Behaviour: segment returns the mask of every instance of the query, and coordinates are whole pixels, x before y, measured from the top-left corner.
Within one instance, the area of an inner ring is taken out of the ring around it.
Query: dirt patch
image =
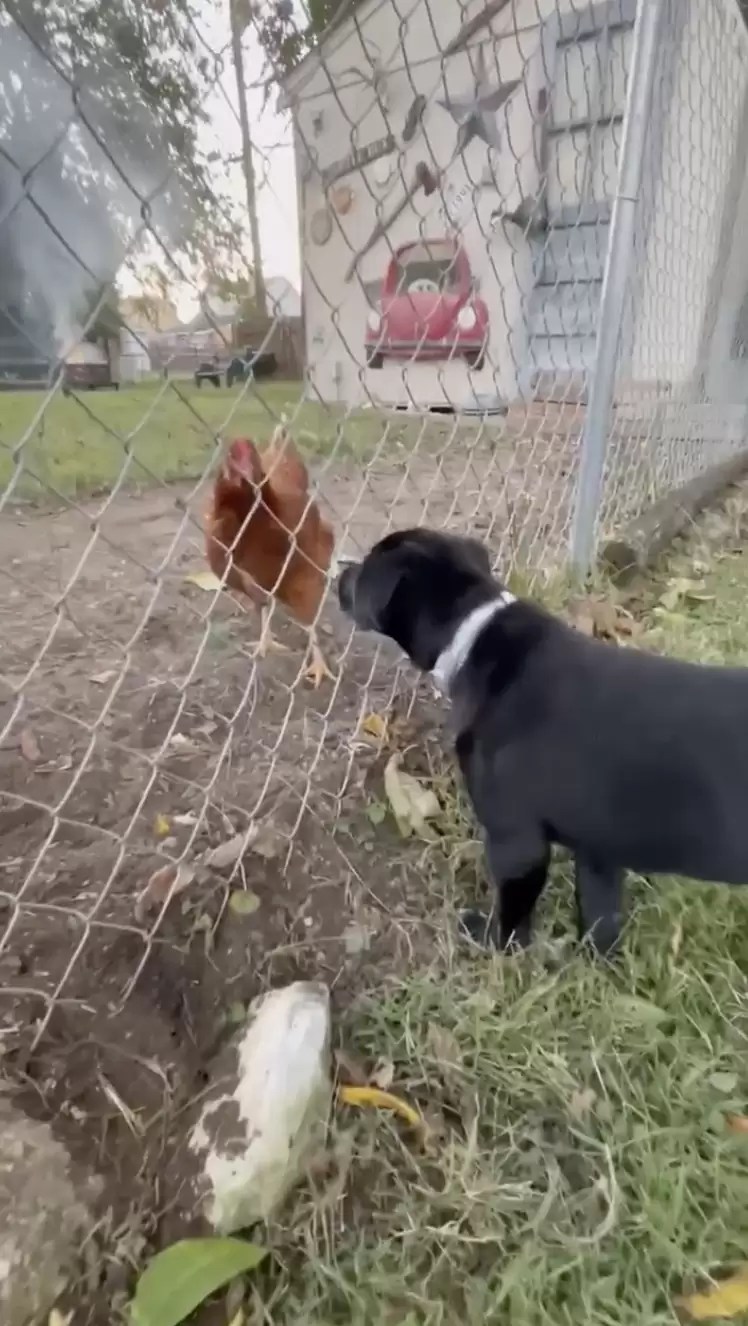
[[[252,657],[259,619],[225,594],[218,602],[185,578],[204,567],[199,515],[204,495],[164,488],[152,494],[103,499],[54,513],[6,512],[0,527],[0,562],[6,573],[0,621],[4,644],[0,721],[0,1031],[5,1079],[31,1114],[52,1121],[78,1162],[104,1175],[108,1230],[126,1226],[150,1241],[163,1214],[158,1181],[165,1151],[177,1144],[192,1102],[205,1087],[209,1066],[253,997],[265,987],[302,975],[326,979],[339,1004],[431,948],[421,860],[370,808],[380,798],[383,755],[358,729],[367,711],[410,713],[419,690],[395,653],[351,632],[331,602],[325,608],[321,636],[329,659],[341,662],[339,681],[313,692],[300,676],[306,637],[276,612],[272,631],[290,650],[258,662]],[[203,870],[167,908],[139,916],[135,902],[154,870],[183,856],[194,861],[259,819],[270,829],[270,852],[247,852],[231,867]],[[388,515],[400,523],[423,518],[425,495],[411,468],[398,503],[391,473],[352,517],[352,538],[365,545],[381,533]],[[409,736],[422,767],[444,714],[423,685]],[[352,479],[338,473],[327,485],[336,523],[357,506]],[[253,915],[237,914],[228,899],[243,888],[258,900]]]
[[[424,898],[425,874],[419,849],[406,847],[381,814],[383,753],[359,732],[365,713],[395,711],[409,724],[415,767],[429,766],[429,744],[439,745],[444,711],[393,650],[353,634],[329,600],[320,627],[325,652],[340,668],[338,681],[313,692],[301,676],[306,637],[277,610],[271,627],[290,652],[255,660],[258,617],[225,594],[218,601],[186,579],[204,567],[201,518],[206,492],[175,487],[138,495],[109,496],[49,513],[30,508],[5,513],[0,524],[0,563],[7,577],[0,608],[3,658],[0,700],[0,1030],[5,1077],[30,1112],[53,1122],[78,1161],[106,1178],[107,1228],[137,1228],[139,1238],[152,1239],[163,1214],[159,1182],[165,1151],[176,1146],[213,1061],[253,997],[264,988],[301,975],[325,979],[342,1007],[362,989],[430,954],[434,924],[444,924],[438,891]],[[365,476],[351,463],[320,468],[321,495],[348,551],[365,549],[390,526],[423,522],[485,536],[504,566],[540,543],[551,562],[567,523],[575,432],[568,427],[551,457],[547,438],[525,438],[511,427],[466,449],[447,425],[418,448],[368,463]],[[223,868],[203,869],[165,909],[139,914],[136,902],[153,871],[180,858],[192,863],[259,820],[265,825],[265,847]],[[241,915],[229,904],[233,891],[251,890],[257,910]]]

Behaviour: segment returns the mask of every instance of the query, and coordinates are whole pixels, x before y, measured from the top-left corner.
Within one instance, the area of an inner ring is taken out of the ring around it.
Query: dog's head
[[[361,629],[375,631],[394,640],[420,669],[430,671],[463,616],[486,596],[486,590],[495,591],[488,554],[482,545],[471,539],[416,528],[390,534],[374,546],[361,563],[347,564],[337,581],[340,607]]]

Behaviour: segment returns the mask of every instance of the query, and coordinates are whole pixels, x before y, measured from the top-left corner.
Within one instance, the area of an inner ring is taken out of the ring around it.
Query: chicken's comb
[[[234,463],[240,463],[245,466],[251,463],[252,455],[254,448],[254,443],[248,438],[236,438],[230,444],[227,453],[227,459]]]
[[[228,478],[235,480],[237,476],[253,483],[258,477],[259,463],[254,442],[248,438],[233,439],[228,448],[224,460],[224,472]]]

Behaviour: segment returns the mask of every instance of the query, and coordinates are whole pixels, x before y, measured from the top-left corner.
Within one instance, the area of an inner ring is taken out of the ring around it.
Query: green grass
[[[444,809],[443,844],[421,858],[425,925],[434,926],[435,956],[404,974],[382,972],[380,987],[360,999],[342,1027],[343,1042],[361,1061],[392,1060],[395,1090],[418,1103],[437,1127],[436,1141],[425,1154],[382,1112],[338,1112],[332,1169],[315,1193],[300,1197],[285,1233],[273,1235],[277,1260],[259,1282],[266,1322],[398,1326],[662,1326],[675,1321],[674,1297],[717,1270],[748,1258],[748,1139],[729,1130],[728,1114],[748,1114],[748,891],[667,880],[630,882],[630,915],[623,957],[613,966],[596,963],[574,951],[570,869],[561,861],[540,919],[534,952],[513,959],[474,957],[452,943],[454,904],[465,892],[455,865],[475,848],[472,823],[448,773],[435,773]],[[640,646],[733,662],[748,660],[748,555],[743,553],[745,497],[738,493],[728,513],[715,518],[630,597],[627,603],[644,624]],[[698,582],[672,608],[660,600],[685,579]]]
[[[214,454],[218,436],[249,434],[261,441],[268,437],[283,413],[294,420],[294,433],[306,455],[327,455],[337,444],[338,454],[358,456],[373,450],[383,435],[384,421],[374,411],[355,413],[348,419],[333,407],[301,400],[301,384],[293,382],[260,383],[253,390],[197,388],[191,383],[176,381],[166,385],[162,382],[67,397],[58,392],[45,408],[45,393],[0,393],[0,491],[11,483],[20,464],[13,496],[32,500],[58,493],[75,496],[113,487],[123,473],[128,486],[199,477]]]

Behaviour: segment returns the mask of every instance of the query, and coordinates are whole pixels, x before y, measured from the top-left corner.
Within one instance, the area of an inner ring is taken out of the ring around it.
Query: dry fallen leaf
[[[276,858],[283,849],[283,841],[271,823],[267,821],[261,824],[253,825],[248,842],[249,849],[255,854],[260,856],[264,859],[269,860]]]
[[[366,1086],[368,1082],[368,1074],[365,1068],[352,1054],[342,1049],[335,1049],[334,1057],[337,1073],[343,1083],[356,1086]]]
[[[356,956],[369,949],[371,938],[371,933],[368,928],[355,922],[351,922],[344,930],[341,936],[345,950],[348,956]]]
[[[576,1120],[580,1122],[586,1119],[589,1115],[594,1105],[597,1098],[596,1092],[591,1088],[586,1088],[574,1091],[569,1100],[569,1114]]]
[[[203,864],[217,870],[226,869],[236,864],[245,851],[250,851],[266,860],[271,860],[278,856],[283,848],[283,841],[269,821],[258,824],[252,824],[249,830],[235,834],[223,843],[208,851],[203,858]]]
[[[154,820],[154,834],[158,837],[164,837],[168,835],[170,831],[170,823],[168,818],[162,814],[157,814]]]
[[[426,788],[413,776],[400,769],[399,764],[400,756],[395,754],[389,759],[384,772],[384,784],[387,797],[401,833],[404,837],[414,833],[428,841],[431,837],[427,821],[440,813],[440,804],[433,790]]]
[[[180,863],[179,865],[167,864],[154,872],[136,901],[135,914],[137,920],[142,921],[150,907],[162,906],[168,898],[172,899],[184,890],[192,881],[195,875],[194,868],[186,863]]]
[[[725,1117],[727,1127],[730,1132],[744,1135],[748,1134],[748,1117],[743,1115],[739,1115],[728,1113]]]
[[[676,1297],[675,1302],[676,1307],[691,1320],[702,1321],[731,1318],[748,1311],[748,1264],[743,1264],[734,1274],[705,1288],[702,1292]]]
[[[231,867],[239,860],[243,853],[247,844],[247,833],[238,833],[207,852],[203,858],[203,864],[208,867],[219,870]]]
[[[41,753],[39,745],[33,732],[28,728],[24,728],[20,734],[20,746],[21,752],[25,759],[32,763],[38,762],[41,758]]]
[[[639,633],[642,628],[641,624],[612,599],[589,597],[572,600],[568,609],[569,616],[576,629],[589,636],[616,642],[623,636],[632,636]]]
[[[685,578],[675,578],[669,581],[666,589],[659,599],[659,604],[668,612],[674,611],[682,602],[699,603],[713,601],[714,596],[704,593],[705,587],[703,580],[696,580]]]
[[[366,715],[363,719],[360,725],[360,732],[372,738],[378,743],[384,743],[387,739],[389,726],[387,718],[382,716],[375,712]]]
[[[176,732],[169,739],[169,745],[177,749],[195,749],[195,744],[187,734]]]
[[[593,638],[595,634],[595,617],[591,600],[587,599],[578,599],[570,602],[568,608],[568,614],[574,627],[583,634]]]
[[[437,1023],[430,1023],[428,1028],[427,1037],[432,1054],[441,1068],[456,1068],[462,1065],[462,1055],[459,1044],[453,1032]]]
[[[211,571],[206,570],[190,574],[185,577],[187,583],[190,583],[202,590],[214,592],[223,588],[221,580]]]
[[[89,679],[93,684],[100,685],[104,685],[116,678],[118,674],[114,668],[97,674],[92,675]]]
[[[388,1093],[393,1084],[395,1075],[394,1066],[391,1060],[385,1059],[379,1059],[369,1077],[369,1085]]]

